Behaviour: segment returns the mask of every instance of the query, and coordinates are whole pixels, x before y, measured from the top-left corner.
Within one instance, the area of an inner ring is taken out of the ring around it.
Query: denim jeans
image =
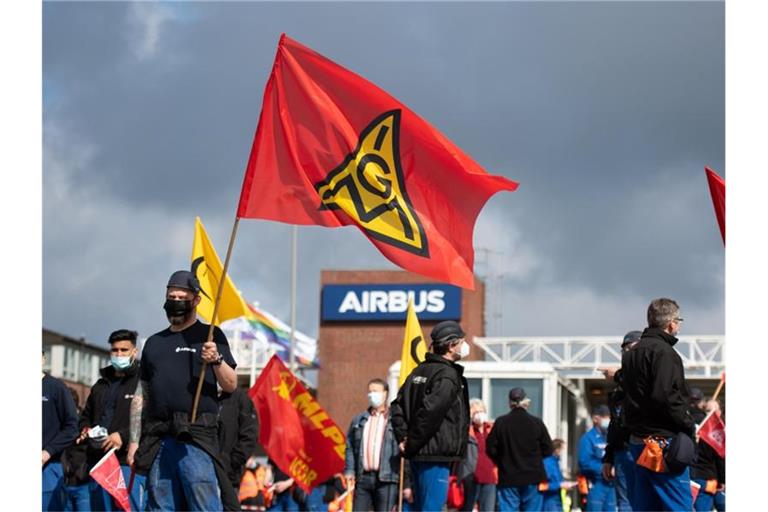
[[[631,503],[632,499],[631,496],[633,491],[635,467],[636,465],[634,460],[628,449],[622,449],[614,451],[614,465],[616,476],[615,483],[616,497],[618,512],[632,512]]]
[[[181,442],[167,435],[163,440],[159,451],[150,469],[147,481],[148,495],[147,510],[184,510],[197,511],[222,510],[223,506],[220,495],[220,490],[212,458],[203,450],[193,444]]]
[[[109,512],[122,510],[117,504],[112,496],[95,481],[91,481],[89,485],[91,504],[91,510],[96,511],[104,511]],[[137,474],[134,474],[134,479],[129,498],[132,511],[143,511],[147,503],[146,480],[146,476]],[[126,465],[121,465],[121,469],[126,487],[130,486],[130,466]]]
[[[446,502],[447,497],[450,468],[450,463],[444,463],[413,461],[411,463],[414,498],[411,510],[423,512],[441,511]]]
[[[363,472],[359,477],[355,483],[353,502],[353,510],[356,512],[360,511],[365,512],[370,510],[379,511],[390,511],[397,506],[397,499],[399,486],[397,483],[385,482],[380,481],[377,472]]]
[[[60,462],[48,462],[42,469],[42,511],[53,510],[60,510],[64,507],[62,502],[61,504],[64,481],[63,483],[63,470]]]
[[[541,511],[543,503],[543,495],[538,490],[535,484],[530,485],[514,486],[497,486],[497,501],[500,512],[515,511]]]
[[[268,511],[273,512],[299,512],[300,508],[298,503],[293,499],[292,492],[289,490],[274,496],[272,503]]]
[[[62,489],[62,510],[66,512],[75,511],[88,511],[92,510],[91,504],[89,484],[86,483],[81,485],[64,485]]]
[[[585,508],[586,512],[614,512],[616,509],[616,493],[613,485],[605,482],[602,478],[598,478],[591,487],[587,496],[587,503]]]
[[[470,512],[473,510],[475,503],[478,503],[478,512],[494,512],[496,501],[496,484],[482,484],[474,481],[474,476],[471,475],[464,479],[464,492],[465,500],[463,505],[460,510],[462,512]]]
[[[657,473],[635,464],[635,481],[632,496],[633,502],[631,503],[633,510],[642,511],[687,511],[692,510],[693,506],[690,484],[689,467],[685,468],[682,472],[675,474],[667,472],[663,473]],[[644,448],[644,444],[631,442],[629,447],[634,460],[638,459]]]

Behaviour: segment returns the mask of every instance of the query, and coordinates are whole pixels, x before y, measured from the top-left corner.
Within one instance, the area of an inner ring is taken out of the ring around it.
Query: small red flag
[[[700,491],[701,487],[701,485],[692,480],[691,479],[690,484],[691,492],[693,500],[691,501],[695,502]]]
[[[343,432],[299,381],[277,356],[273,356],[261,373],[257,381],[248,393],[258,413],[260,426],[259,441],[269,456],[281,470],[292,477],[299,486],[307,492],[334,475],[343,471],[346,442]]]
[[[331,227],[356,226],[391,261],[404,269],[470,289],[474,288],[472,235],[476,218],[487,200],[499,190],[514,191],[519,184],[504,177],[490,175],[442,134],[393,97],[375,85],[283,34],[280,39],[272,71],[265,89],[261,113],[243,183],[237,214],[237,218],[260,218],[295,224]]]
[[[725,426],[720,417],[720,415],[717,411],[713,411],[701,424],[698,431],[699,438],[711,446],[721,458],[725,458]]]
[[[711,196],[714,207],[717,220],[723,240],[724,245],[725,243],[725,181],[716,173],[708,167],[705,168]]]
[[[119,462],[115,453],[115,448],[111,448],[105,455],[90,471],[89,475],[113,497],[120,508],[126,512],[131,511],[128,493],[123,475]]]

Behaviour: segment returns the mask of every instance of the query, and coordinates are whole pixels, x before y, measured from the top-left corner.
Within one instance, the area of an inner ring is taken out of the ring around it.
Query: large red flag
[[[343,432],[306,389],[277,356],[273,356],[261,373],[255,384],[248,392],[258,413],[260,426],[259,441],[269,456],[283,472],[291,476],[300,487],[308,492],[314,487],[343,471],[346,442]]]
[[[356,225],[388,259],[405,269],[467,288],[474,288],[472,235],[476,218],[486,201],[499,190],[514,191],[519,184],[503,177],[490,175],[442,134],[381,88],[284,35],[280,39],[273,68],[265,89],[262,110],[244,179],[237,214],[237,218],[261,218],[303,225],[314,224],[330,227]]]
[[[725,244],[725,180],[708,167],[705,167],[709,188],[718,224],[720,229],[724,244]]]
[[[720,417],[719,412],[713,411],[701,424],[698,431],[699,438],[711,446],[721,458],[725,458],[725,426]]]
[[[113,497],[123,511],[131,512],[128,492],[119,462],[115,453],[115,448],[111,448],[105,455],[90,471],[90,476]]]

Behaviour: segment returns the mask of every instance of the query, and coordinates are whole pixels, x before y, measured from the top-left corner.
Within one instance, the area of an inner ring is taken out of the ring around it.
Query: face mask
[[[601,418],[600,423],[600,425],[601,429],[606,430],[608,429],[610,422],[610,418]]]
[[[131,366],[132,362],[130,356],[111,356],[110,359],[111,365],[117,370],[122,370],[126,369]]]
[[[384,402],[384,392],[368,392],[368,401],[370,406],[374,408],[380,407]]]
[[[460,347],[458,354],[460,358],[460,359],[464,359],[469,356],[470,352],[470,348],[469,344],[465,341],[463,341]]]
[[[473,422],[476,424],[481,425],[487,422],[488,421],[488,417],[487,413],[483,412],[478,412],[473,415]]]
[[[193,308],[192,304],[192,300],[173,300],[169,299],[165,301],[163,308],[166,312],[168,316],[175,317],[180,316],[184,316],[191,312]]]

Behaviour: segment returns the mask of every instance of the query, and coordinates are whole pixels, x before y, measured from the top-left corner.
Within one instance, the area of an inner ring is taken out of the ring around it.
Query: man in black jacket
[[[647,312],[648,326],[644,331],[640,341],[633,349],[623,354],[622,361],[623,382],[626,393],[624,401],[625,422],[630,435],[630,451],[637,462],[649,437],[660,441],[660,445],[666,445],[680,432],[692,437],[694,430],[694,422],[688,410],[689,398],[681,358],[673,348],[682,319],[679,315],[679,307],[676,301],[666,298],[652,300]],[[636,510],[692,510],[692,501],[688,466],[678,472],[668,472],[665,464],[664,471],[659,472],[637,465],[635,469],[635,481],[632,508]]]
[[[431,332],[431,353],[427,353],[424,360],[412,371],[399,391],[397,399],[391,404],[391,419],[395,436],[405,457],[410,460],[414,495],[414,510],[419,511],[441,510],[447,499],[450,464],[464,459],[468,442],[469,424],[469,400],[466,380],[463,376],[463,368],[455,362],[469,355],[469,345],[459,324],[454,321],[444,321],[437,324]]]
[[[486,452],[498,467],[497,504],[499,511],[540,511],[543,504],[543,496],[537,489],[538,484],[547,480],[543,459],[552,454],[552,442],[547,429],[542,420],[526,412],[531,402],[522,388],[513,388],[509,393],[510,412],[496,420],[486,442]]]
[[[139,368],[136,344],[137,332],[121,328],[111,333],[108,340],[110,347],[110,365],[100,370],[101,377],[92,387],[81,416],[80,426],[81,432],[78,443],[86,443],[88,468],[92,468],[112,447],[116,449],[115,453],[121,466],[126,485],[129,485],[131,469],[126,459],[129,436],[130,405],[137,387],[139,376]],[[119,509],[110,494],[94,481],[91,481],[91,502],[93,509],[110,511]],[[142,498],[145,494],[144,475],[135,475],[130,497],[132,510],[143,510]],[[88,437],[88,430],[99,426],[107,429],[107,438],[97,441]]]
[[[255,410],[251,400],[242,388],[236,388],[231,394],[219,389],[219,439],[220,457],[237,495],[247,459],[254,453],[257,442],[258,430],[258,423]]]

